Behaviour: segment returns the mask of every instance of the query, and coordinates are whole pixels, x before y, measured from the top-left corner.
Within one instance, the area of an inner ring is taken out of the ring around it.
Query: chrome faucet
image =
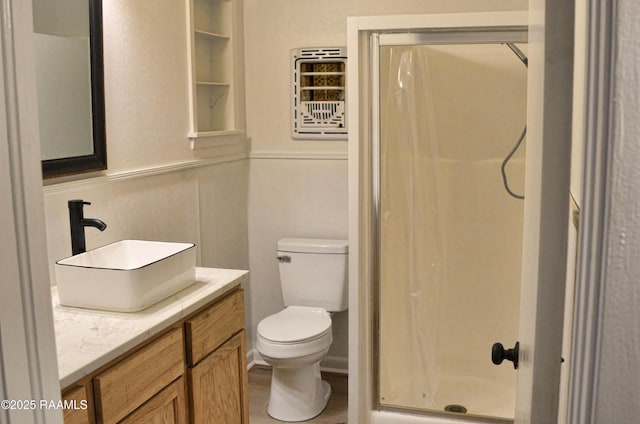
[[[80,199],[69,200],[68,203],[70,222],[72,250],[72,256],[86,251],[85,226],[94,227],[102,231],[107,227],[107,224],[98,219],[90,218],[84,218],[83,211],[84,205],[90,205],[90,202],[86,202]]]

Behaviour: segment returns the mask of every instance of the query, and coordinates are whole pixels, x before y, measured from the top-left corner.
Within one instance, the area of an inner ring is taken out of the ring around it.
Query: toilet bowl
[[[285,309],[261,320],[257,327],[257,337],[256,348],[266,363],[272,366],[272,380],[267,411],[270,416],[281,421],[306,421],[320,414],[326,406],[331,394],[331,386],[321,379],[320,362],[327,353],[332,342],[332,324],[330,312],[347,310],[347,258],[348,248],[346,240],[285,238],[278,241],[277,258],[279,262],[280,280]]]
[[[270,416],[282,421],[304,421],[319,415],[325,407],[331,395],[331,386],[320,378],[320,362],[327,353],[332,342],[331,319],[328,313],[321,308],[290,306],[282,311],[264,319],[258,324],[256,348],[266,363],[273,367],[272,380],[267,411]]]

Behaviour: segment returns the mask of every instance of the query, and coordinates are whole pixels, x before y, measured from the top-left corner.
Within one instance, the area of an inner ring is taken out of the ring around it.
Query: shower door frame
[[[573,21],[573,10],[562,10],[561,4],[547,9],[559,9],[556,15],[535,14],[530,16],[527,12],[502,12],[399,16],[357,17],[348,18],[349,77],[348,82],[348,114],[351,120],[349,135],[349,229],[350,251],[349,276],[350,291],[349,404],[349,421],[359,423],[399,422],[385,420],[377,405],[378,394],[374,385],[377,354],[374,344],[374,319],[377,308],[373,283],[375,276],[374,222],[372,167],[372,129],[378,125],[371,84],[378,71],[370,66],[374,52],[369,42],[373,33],[439,30],[472,30],[509,27],[534,27],[536,40],[529,40],[530,55],[533,42],[536,61],[530,71],[529,89],[536,83],[528,108],[533,125],[530,129],[530,139],[539,141],[532,150],[532,166],[527,165],[527,191],[532,208],[528,217],[525,209],[525,245],[524,256],[533,260],[523,272],[526,281],[535,284],[527,288],[528,302],[524,313],[532,318],[520,327],[520,336],[531,342],[520,355],[522,365],[519,371],[516,417],[530,416],[535,421],[545,414],[554,415],[554,405],[545,399],[553,394],[555,383],[559,381],[559,365],[555,360],[560,354],[562,332],[552,328],[558,310],[562,313],[563,296],[557,296],[550,305],[548,297],[537,307],[537,300],[542,293],[547,293],[561,273],[564,279],[563,244],[560,240],[564,230],[558,219],[541,221],[541,204],[546,217],[552,212],[561,217],[559,210],[568,210],[568,195],[561,200],[556,189],[543,191],[541,182],[548,184],[553,178],[557,187],[569,187],[568,168],[554,165],[568,164],[568,148],[564,143],[554,146],[548,142],[566,136],[564,121],[566,117],[566,100],[549,107],[542,106],[545,99],[552,94],[572,98],[557,84],[565,83],[568,75],[566,61],[554,56],[559,66],[545,67],[545,28]],[[407,417],[408,422],[452,423],[454,419],[429,418],[425,421],[410,415],[388,414],[391,419]],[[545,398],[538,397],[542,392],[533,390],[533,379],[546,381]],[[572,41],[550,36],[559,47],[572,49]],[[541,247],[539,234],[545,234],[545,255],[538,256]],[[544,9],[544,2],[537,1],[533,10]],[[535,339],[539,328],[541,333],[549,337]],[[542,150],[543,138],[550,148]],[[551,131],[542,138],[542,129]],[[545,180],[540,174],[544,164]],[[537,357],[534,369],[532,360]],[[542,292],[536,290],[538,283]]]
[[[381,138],[380,83],[379,71],[381,66],[379,54],[381,47],[451,45],[528,43],[528,29],[526,25],[505,25],[482,28],[471,28],[463,30],[445,30],[417,32],[375,32],[371,33],[371,66],[372,72],[371,85],[371,114],[372,118],[371,133],[371,162],[372,224],[371,230],[373,259],[371,264],[372,270],[372,342],[375,350],[373,378],[374,393],[378,396],[373,402],[380,411],[389,411],[408,412],[428,415],[443,416],[443,411],[432,409],[424,409],[385,405],[380,402],[380,380],[381,358],[379,354],[380,344],[379,338],[381,322],[380,313],[380,300],[382,296],[381,259],[382,255],[381,228],[381,152],[382,142]],[[490,417],[488,422],[509,422],[513,420],[500,417]]]
[[[379,168],[379,163],[374,162],[374,150],[379,143],[375,129],[379,127],[379,105],[374,99],[379,68],[373,64],[377,62],[378,33],[389,37],[399,37],[403,33],[411,33],[444,30],[450,35],[448,42],[454,41],[450,34],[458,34],[457,39],[465,39],[465,34],[470,31],[481,32],[526,31],[529,23],[527,12],[484,12],[452,14],[393,16],[348,17],[348,68],[349,72],[348,89],[348,116],[353,121],[350,125],[348,153],[350,159],[349,176],[349,232],[350,248],[349,281],[350,288],[349,305],[350,314],[349,327],[350,340],[349,355],[349,422],[368,423],[373,421],[374,412],[379,410],[378,400],[377,373],[378,356],[375,338],[378,306],[375,291],[377,252],[376,228],[377,224],[375,192],[379,192],[374,176],[374,167]]]

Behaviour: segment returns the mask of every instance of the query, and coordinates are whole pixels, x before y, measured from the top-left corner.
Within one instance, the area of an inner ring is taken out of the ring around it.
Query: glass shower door
[[[378,374],[379,404],[384,407],[443,412],[512,419],[514,414],[516,374],[511,367],[492,365],[490,352],[493,342],[516,340],[518,331],[523,213],[523,201],[508,194],[505,184],[514,192],[522,194],[524,185],[524,148],[518,149],[505,165],[505,182],[501,174],[501,165],[522,134],[526,119],[526,86],[527,70],[520,58],[503,43],[447,44],[382,45],[379,50],[379,146],[376,161],[379,165],[379,204],[377,208],[379,316],[378,325]],[[526,51],[526,44],[518,44],[517,49]]]

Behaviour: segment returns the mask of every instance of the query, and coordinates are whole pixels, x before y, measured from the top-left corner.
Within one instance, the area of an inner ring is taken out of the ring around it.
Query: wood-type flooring
[[[267,406],[269,394],[269,389],[271,381],[271,368],[257,365],[250,370],[248,375],[249,385],[250,424],[265,424],[282,423],[281,421],[271,418],[267,413]],[[318,416],[311,420],[304,423],[327,424],[347,424],[348,392],[348,378],[346,374],[326,373],[322,372],[323,379],[330,383],[332,388],[332,395],[325,410]]]

